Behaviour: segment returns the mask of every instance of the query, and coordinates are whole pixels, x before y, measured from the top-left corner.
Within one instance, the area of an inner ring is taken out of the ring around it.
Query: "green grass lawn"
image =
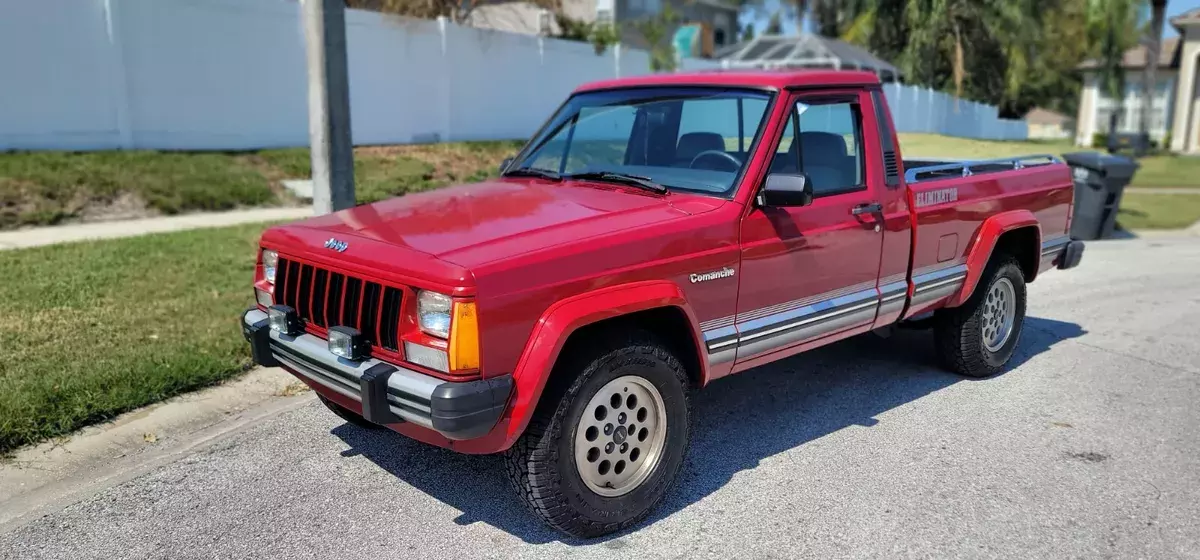
[[[280,184],[281,179],[310,177],[308,149],[301,148],[239,153],[205,153],[138,151],[0,153],[0,229],[116,218],[285,204],[295,202]],[[516,153],[522,142],[501,141],[357,148],[355,166],[358,197],[361,202],[371,202],[398,195],[493,176],[501,159]]]
[[[1125,229],[1168,229],[1185,228],[1200,220],[1200,195],[1190,194],[1139,194],[1134,190],[1127,190],[1123,196],[1117,219],[1118,224]]]
[[[0,252],[0,270],[4,270],[0,290],[0,452],[60,435],[144,405],[234,376],[250,366],[248,347],[241,338],[237,318],[252,302],[252,278],[258,237],[265,226],[260,224]]]
[[[958,138],[927,134],[900,134],[902,155],[907,158],[939,156],[966,159],[988,159],[1031,154],[1052,154],[1057,155],[1080,151],[1094,151],[1090,148],[1075,147],[1067,140],[1045,141],[992,141]],[[1132,187],[1200,187],[1200,157],[1191,157],[1168,155],[1157,155],[1143,158],[1137,161],[1141,166],[1131,183]]]

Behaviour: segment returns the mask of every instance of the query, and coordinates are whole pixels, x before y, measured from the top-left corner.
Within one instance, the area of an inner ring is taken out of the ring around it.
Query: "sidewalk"
[[[1200,195],[1200,187],[1127,187],[1124,193],[1151,194],[1181,194]]]
[[[311,216],[312,208],[305,207],[253,209],[129,220],[46,227],[0,232],[0,250],[24,248],[88,240],[127,237],[156,233],[237,225],[247,223],[295,220]]]

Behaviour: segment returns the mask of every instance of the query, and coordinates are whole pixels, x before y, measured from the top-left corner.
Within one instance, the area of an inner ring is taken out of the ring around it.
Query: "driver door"
[[[734,370],[744,369],[869,329],[874,321],[879,299],[876,287],[883,239],[879,214],[873,212],[881,187],[868,174],[862,132],[862,91],[837,91],[793,95],[788,125],[779,139],[770,139],[776,146],[771,172],[789,173],[804,172],[813,186],[813,201],[807,206],[777,207],[754,206],[741,224],[742,262],[736,322],[739,338]]]

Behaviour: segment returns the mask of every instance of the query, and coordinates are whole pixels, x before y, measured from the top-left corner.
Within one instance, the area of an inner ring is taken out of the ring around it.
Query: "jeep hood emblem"
[[[331,249],[340,253],[345,251],[348,247],[348,243],[339,240],[332,237],[324,242],[324,248]]]

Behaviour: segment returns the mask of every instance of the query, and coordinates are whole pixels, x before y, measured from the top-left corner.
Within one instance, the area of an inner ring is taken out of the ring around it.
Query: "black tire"
[[[360,415],[339,405],[324,397],[325,396],[318,395],[319,400],[325,407],[344,420],[357,426],[370,429],[381,429],[383,426],[368,421]]]
[[[589,351],[573,351],[559,359],[536,412],[524,433],[506,454],[505,464],[508,478],[527,507],[552,527],[571,536],[586,538],[602,536],[633,526],[646,518],[675,482],[688,446],[691,428],[689,383],[685,368],[667,347],[645,332],[636,331],[612,336]],[[576,431],[590,399],[611,380],[630,375],[639,376],[657,389],[663,400],[666,417],[665,441],[660,458],[645,480],[623,495],[606,498],[591,490],[582,479],[577,468],[574,447]]]
[[[958,307],[939,311],[935,316],[935,341],[938,357],[944,367],[967,377],[980,378],[992,376],[1002,371],[1013,354],[1020,338],[1026,311],[1026,287],[1023,273],[1015,258],[1008,254],[994,259],[985,270],[983,277],[966,303]],[[1010,283],[1015,294],[1015,313],[1013,325],[1006,341],[994,351],[985,347],[983,329],[986,297],[993,286],[1005,279]]]

